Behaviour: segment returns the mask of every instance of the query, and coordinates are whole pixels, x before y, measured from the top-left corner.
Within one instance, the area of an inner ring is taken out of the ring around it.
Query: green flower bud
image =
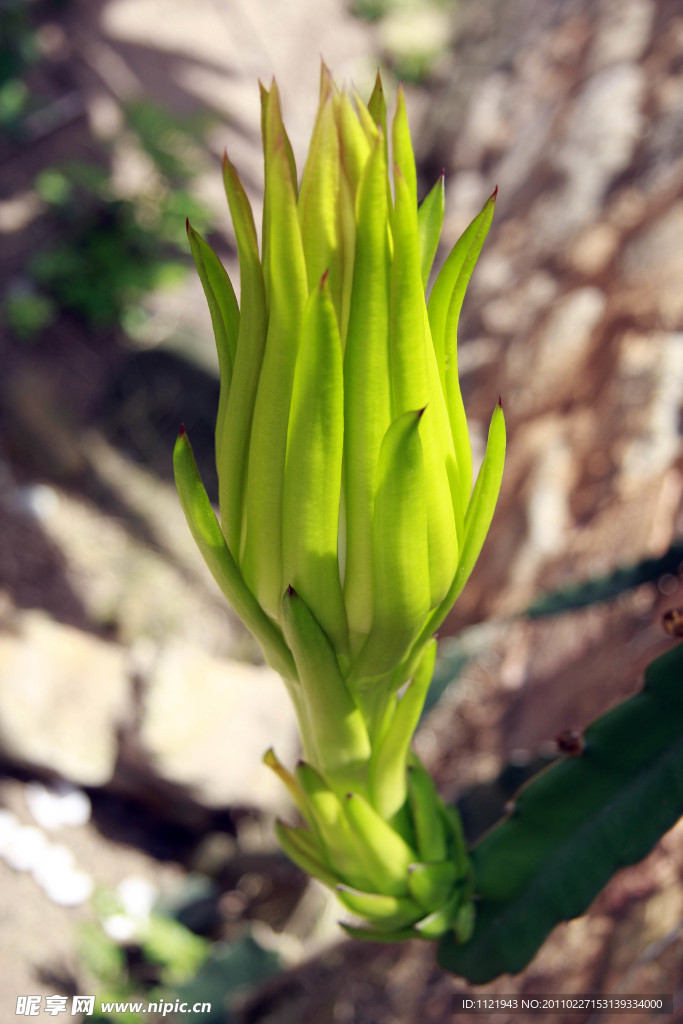
[[[367,105],[337,88],[323,65],[318,113],[300,185],[283,121],[277,85],[261,90],[265,186],[260,250],[250,204],[235,169],[226,156],[223,175],[237,242],[241,281],[239,306],[227,275],[212,249],[188,226],[190,245],[208,302],[218,350],[221,386],[216,432],[220,522],[209,505],[184,431],[177,441],[174,459],[177,485],[188,523],[212,573],[289,688],[299,719],[307,767],[290,776],[271,753],[268,760],[293,792],[308,828],[278,827],[283,847],[295,861],[339,890],[341,903],[372,922],[379,933],[432,935],[470,917],[462,912],[467,870],[462,838],[408,747],[431,679],[435,649],[433,635],[469,578],[491,522],[502,475],[506,435],[500,402],[493,412],[486,455],[473,490],[469,437],[457,372],[457,324],[466,287],[492,220],[495,192],[456,244],[435,280],[428,302],[425,293],[444,217],[443,177],[418,208],[415,161],[401,88],[391,128],[392,167],[389,171],[386,109],[380,78]]]

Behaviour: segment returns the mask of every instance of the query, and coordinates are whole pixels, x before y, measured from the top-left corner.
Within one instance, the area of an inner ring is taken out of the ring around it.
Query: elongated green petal
[[[409,409],[428,407],[422,429],[424,441],[425,478],[430,500],[427,504],[431,607],[439,603],[446,593],[457,564],[458,550],[458,534],[451,477],[456,469],[445,404],[438,380],[438,373],[430,338],[421,279],[416,207],[409,186],[400,169],[395,168],[396,205],[393,223],[394,251],[391,274],[390,335],[390,355],[393,413],[397,416]]]
[[[417,211],[417,177],[414,154],[410,134],[403,86],[399,85],[397,96],[396,108],[392,124],[393,160],[408,188],[412,210]]]
[[[387,108],[383,85],[380,74],[378,69],[374,86],[373,91],[367,104],[367,110],[370,116],[372,123],[379,129],[382,136],[385,160],[388,162]]]
[[[353,675],[355,679],[376,676],[391,670],[410,648],[426,619],[430,604],[430,585],[428,569],[427,518],[424,464],[419,428],[422,412],[407,412],[391,425],[382,444],[379,457],[372,539],[374,590],[372,629],[355,665]]]
[[[366,919],[371,925],[380,930],[393,930],[413,923],[420,915],[420,909],[411,898],[391,896],[378,893],[363,892],[342,884],[336,887],[337,897],[344,907],[355,915]]]
[[[420,264],[420,248],[414,188],[397,163],[394,172],[396,200],[393,222],[394,249],[391,276],[390,333],[390,353],[393,415],[397,416],[408,409],[426,406],[428,411],[421,429],[424,441],[426,484],[430,497],[427,508],[429,545],[430,593],[432,606],[440,603],[447,591],[457,562],[463,515],[456,455],[450,430],[449,417],[431,336],[425,303]],[[400,141],[408,130],[397,111],[395,134]],[[402,162],[411,167],[412,151],[409,136],[401,143],[408,154]]]
[[[467,502],[471,491],[472,471],[471,451],[466,419],[460,390],[457,360],[457,331],[459,316],[467,286],[488,232],[494,212],[495,192],[465,231],[454,247],[439,274],[430,295],[428,310],[432,338],[447,406],[458,467],[463,501]]]
[[[345,351],[351,308],[351,300],[356,252],[355,193],[346,173],[340,175],[340,183],[337,211],[337,220],[339,241],[341,284],[340,303],[338,314],[342,351]]]
[[[443,373],[444,349],[444,341],[447,315],[453,296],[457,294],[461,302],[474,266],[482,248],[492,220],[495,205],[496,191],[484,205],[482,209],[465,230],[454,246],[439,273],[430,294],[428,308],[431,331],[440,366]]]
[[[428,340],[426,357],[428,386],[430,395],[429,405],[431,412],[430,419],[426,425],[429,432],[429,442],[440,455],[446,470],[455,524],[458,549],[462,542],[464,531],[464,515],[468,497],[463,497],[460,474],[450,425],[450,421],[435,351],[432,343],[426,307],[424,311],[425,323],[425,333]],[[436,588],[434,579],[432,585],[433,593]]]
[[[491,523],[502,480],[506,447],[506,433],[504,416],[502,406],[499,401],[494,410],[489,430],[486,452],[465,517],[465,543],[462,555],[460,572],[464,568],[468,576],[477,559]]]
[[[428,496],[427,510],[428,561],[430,589],[430,609],[439,605],[447,593],[458,563],[459,545],[457,516],[461,514],[459,507],[454,510],[454,495],[449,474],[449,465],[455,467],[449,445],[441,445],[444,435],[439,433],[437,420],[439,409],[437,405],[430,404],[425,411],[421,425],[425,470],[425,485]],[[445,435],[449,443],[451,438]]]
[[[344,810],[353,830],[361,841],[366,867],[371,875],[374,891],[400,896],[407,894],[407,876],[409,865],[415,861],[415,852],[406,842],[374,809],[362,796],[356,793],[348,793],[344,803]]]
[[[302,598],[290,586],[282,599],[283,629],[298,669],[311,728],[317,747],[315,751],[306,751],[308,759],[317,764],[327,777],[344,770],[353,772],[355,764],[367,761],[370,751],[366,726],[341,674],[334,650],[327,636]]]
[[[213,250],[191,226],[188,219],[186,228],[193,257],[208,304],[216,343],[220,374],[220,395],[216,426],[216,463],[219,473],[224,461],[224,427],[226,411],[236,352],[239,327],[239,308],[231,282],[220,260]]]
[[[239,326],[239,308],[231,281],[219,258],[211,247],[191,226],[188,219],[186,224],[188,237],[193,257],[208,304],[215,336],[221,379],[225,379],[227,397],[235,358]]]
[[[358,116],[346,92],[342,92],[335,105],[340,143],[340,157],[342,166],[351,187],[352,195],[356,195],[364,169],[370,154],[371,147],[367,137],[361,126]]]
[[[386,125],[382,126],[380,122],[375,121],[367,106],[356,90],[352,89],[353,96],[360,124],[365,134],[369,144],[372,145],[381,133],[383,140],[385,160],[387,156],[386,147]]]
[[[262,238],[262,248],[264,272],[266,279],[268,296],[270,292],[268,276],[270,271],[270,221],[269,210],[270,200],[267,194],[268,179],[270,171],[270,154],[276,145],[283,148],[288,167],[289,177],[296,196],[298,180],[294,154],[283,121],[278,86],[273,78],[269,92],[259,81],[261,105],[261,132],[263,141],[266,185],[263,203]]]
[[[216,446],[221,452],[221,463],[218,467],[221,524],[228,545],[235,559],[239,560],[241,543],[249,443],[254,406],[266,337],[266,312],[265,291],[254,221],[250,204],[236,171],[225,154],[223,164],[224,182],[232,218],[238,250],[241,284],[241,300],[238,339],[232,375],[232,384],[226,405],[224,422],[216,436]]]
[[[344,590],[352,649],[357,650],[371,627],[373,591],[372,568],[372,525],[377,466],[381,444],[391,421],[388,342],[389,280],[390,273],[386,192],[386,168],[381,141],[377,136],[362,177],[357,198],[357,236],[351,307],[344,359],[344,486],[346,513],[346,564]]]
[[[348,653],[347,624],[339,573],[338,536],[343,444],[343,379],[341,347],[337,323],[327,282],[324,278],[312,292],[304,314],[293,385],[285,470],[282,515],[284,578],[316,612],[318,620],[337,650],[340,660]]]
[[[299,216],[309,291],[315,289],[324,273],[328,271],[328,280],[338,318],[340,321],[341,307],[342,270],[338,217],[338,198],[340,187],[340,173],[339,142],[332,94],[328,92],[326,97],[321,101],[302,178],[298,204]]]
[[[279,89],[274,78],[271,83],[267,113],[267,129],[264,136],[264,141],[267,148],[282,146],[287,164],[288,176],[294,191],[295,199],[298,194],[298,177],[295,159],[292,146],[283,121]],[[268,167],[265,172],[268,174]]]
[[[418,230],[419,234],[421,271],[423,288],[426,288],[437,249],[444,219],[445,204],[444,175],[443,172],[438,181],[424,199],[418,210]]]
[[[406,760],[411,740],[417,726],[433,673],[436,654],[436,641],[431,641],[425,651],[411,682],[401,697],[394,697],[395,706],[392,718],[385,734],[376,742],[370,764],[371,791],[373,804],[386,820],[390,820],[404,804],[407,795],[406,776]]]
[[[380,126],[385,137],[387,134],[387,109],[383,86],[380,74],[378,69],[373,89],[370,98],[367,103],[367,108],[373,120],[374,124]]]
[[[187,435],[183,431],[177,439],[174,451],[174,468],[176,484],[183,509],[192,534],[214,578],[239,616],[260,642],[270,664],[283,675],[290,679],[295,678],[296,674],[292,657],[277,626],[265,615],[243,579],[225,541],[201,480]]]
[[[444,602],[430,622],[430,634],[436,630],[462,591],[476,563],[492,520],[502,480],[506,446],[506,431],[502,407],[499,403],[494,410],[490,426],[485,457],[475,485],[465,518],[465,536],[457,572],[451,588]]]
[[[394,252],[391,270],[390,322],[390,345],[392,397],[392,413],[395,418],[411,409],[424,408],[430,397],[427,384],[425,323],[424,310],[424,293],[421,283],[420,261],[416,206],[412,200],[410,186],[399,168],[395,166],[396,205],[393,222]]]
[[[246,492],[247,514],[246,542],[241,559],[244,575],[266,611],[275,618],[279,617],[281,596],[285,585],[282,575],[282,505],[287,435],[292,388],[302,316],[307,295],[306,274],[295,197],[284,146],[280,140],[267,155],[266,196],[270,212],[269,249],[267,255],[272,271],[266,278],[266,286],[270,288],[267,338],[255,404],[251,435]],[[269,108],[273,105],[272,93]]]

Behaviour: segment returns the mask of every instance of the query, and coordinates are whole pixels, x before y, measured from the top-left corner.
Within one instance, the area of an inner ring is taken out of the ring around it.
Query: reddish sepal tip
[[[498,406],[502,409],[503,405],[502,401],[502,397],[499,393],[498,399],[498,403],[497,401]]]
[[[286,595],[289,597],[293,597],[297,596],[297,593],[291,584],[287,586]]]
[[[558,734],[555,739],[559,752],[567,756],[572,757],[578,756],[584,751],[584,740],[580,733],[574,730],[569,729],[565,729]]]
[[[497,197],[498,193],[498,185],[496,185],[490,198],[491,200],[495,201]]]
[[[186,429],[184,423],[181,423],[178,436],[181,438],[186,435]]]

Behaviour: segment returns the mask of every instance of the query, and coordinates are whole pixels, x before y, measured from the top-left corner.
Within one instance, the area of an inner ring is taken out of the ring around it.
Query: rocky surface
[[[7,633],[0,637],[0,690],[2,745],[4,755],[24,765],[51,771],[85,785],[98,786],[108,782],[113,774],[118,750],[117,736],[129,710],[129,685],[125,669],[125,651],[72,628],[53,622],[40,612],[28,612],[22,618],[15,634]]]
[[[268,668],[214,658],[198,647],[169,642],[155,661],[147,678],[142,703],[140,742],[159,776],[190,788],[196,799],[209,806],[225,807],[250,805],[271,811],[283,808],[282,782],[272,773],[264,771],[262,755],[272,745],[284,763],[295,763],[299,753],[298,733],[293,710],[282,680]]]

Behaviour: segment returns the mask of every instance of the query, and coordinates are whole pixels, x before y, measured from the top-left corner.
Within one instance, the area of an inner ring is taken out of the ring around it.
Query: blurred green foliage
[[[23,77],[27,70],[39,58],[35,31],[31,23],[28,6],[25,0],[3,0],[0,4],[0,130],[15,133],[28,104],[28,89]]]
[[[152,1024],[157,1018],[129,1009],[103,1012],[99,1007],[104,1003],[167,1003],[210,1004],[211,1010],[193,1015],[199,1024],[225,1024],[232,1020],[231,1007],[235,1000],[281,969],[279,957],[262,947],[248,932],[232,941],[213,942],[198,935],[172,917],[154,911],[142,926],[139,937],[124,944],[110,937],[100,925],[94,922],[84,923],[80,929],[80,954],[83,963],[98,984],[95,1011],[89,1019],[110,1024]]]
[[[18,277],[11,279],[0,299],[4,320],[17,341],[32,341],[64,310],[97,331],[120,327],[134,334],[146,317],[143,301],[152,290],[178,283],[188,261],[184,219],[189,216],[201,231],[210,223],[207,211],[192,193],[192,183],[199,169],[203,138],[209,126],[208,116],[181,118],[145,98],[138,98],[122,107],[123,123],[120,133],[107,144],[90,138],[87,146],[93,157],[49,165],[36,176],[33,187],[42,204],[41,223],[44,244],[28,258]],[[32,77],[43,58],[39,44],[40,23],[62,3],[28,4],[23,0],[2,0],[0,7],[0,129],[15,151],[32,144],[26,127],[31,114],[54,101],[33,87]],[[127,151],[133,150],[143,169],[133,186],[119,187],[114,170],[118,148],[123,140]]]
[[[112,327],[133,316],[145,294],[158,287],[176,283],[184,273],[184,248],[178,228],[190,211],[194,218],[205,219],[204,211],[186,191],[159,190],[158,194],[123,199],[116,197],[108,171],[94,164],[79,162],[45,170],[35,179],[36,190],[46,205],[45,222],[52,241],[30,259],[26,269],[39,294],[51,301],[54,309],[61,308],[78,316],[97,329]]]
[[[680,574],[683,566],[683,541],[676,540],[664,554],[656,558],[648,558],[630,565],[622,566],[603,576],[591,578],[558,590],[542,594],[526,609],[526,616],[533,619],[554,615],[600,603],[609,601],[643,584],[654,583],[666,576],[675,577]]]

